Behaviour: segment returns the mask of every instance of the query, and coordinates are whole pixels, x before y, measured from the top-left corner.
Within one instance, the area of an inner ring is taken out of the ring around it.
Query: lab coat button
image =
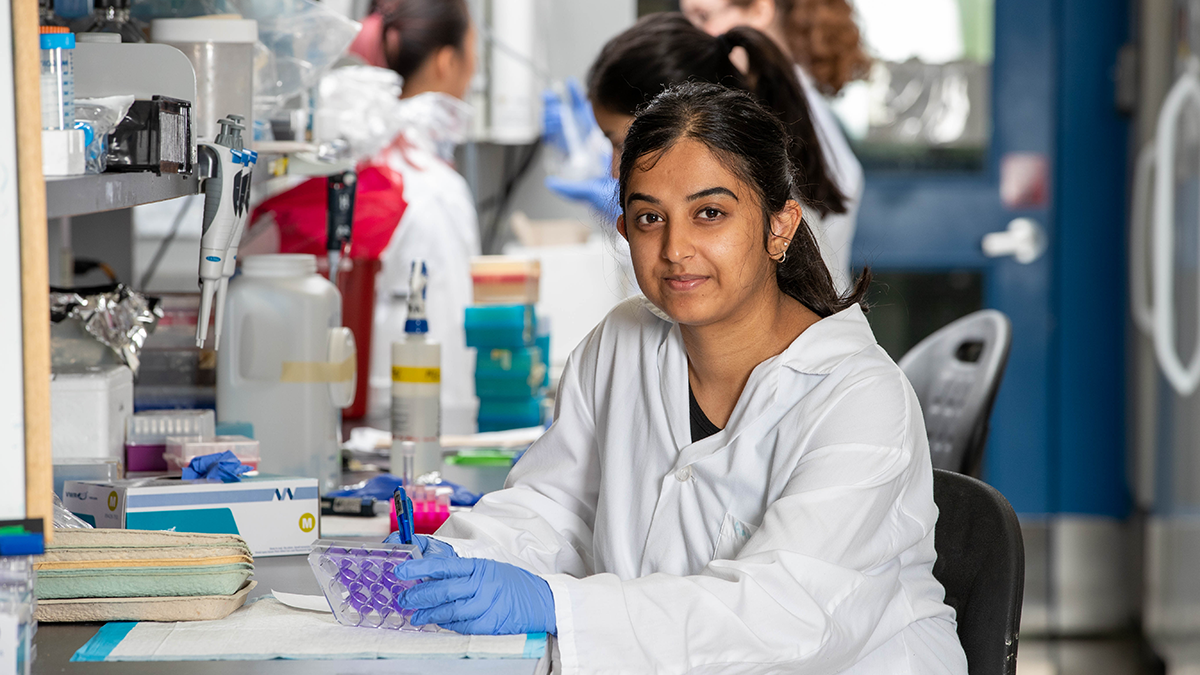
[[[680,468],[675,474],[676,479],[680,482],[687,482],[692,476],[692,470],[690,466],[685,466],[687,467]]]

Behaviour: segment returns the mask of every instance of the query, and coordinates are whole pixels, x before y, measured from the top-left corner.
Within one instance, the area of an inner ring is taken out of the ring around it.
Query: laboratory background
[[[651,14],[683,11],[692,22],[717,21],[729,2],[656,0],[467,0],[466,47],[420,68],[404,55],[439,37],[397,7],[438,4],[375,0],[0,0],[0,556],[0,673],[161,672],[548,672],[547,638],[376,641],[379,630],[409,631],[370,562],[392,531],[431,533],[450,515],[503,486],[510,468],[553,421],[556,387],[572,351],[617,303],[639,293],[626,245],[616,230],[612,145],[589,101],[590,70],[607,43]],[[1012,606],[983,608],[1000,626],[990,639],[1009,659],[999,670],[971,663],[971,673],[1135,674],[1200,672],[1200,156],[1200,1],[1186,0],[793,0],[819,14],[849,6],[864,55],[832,80],[801,71],[810,111],[850,208],[825,220],[842,288],[866,267],[873,273],[868,320],[878,342],[908,375],[920,400],[936,468],[975,477],[994,488],[1016,515],[1017,535],[981,534],[1016,565],[987,592],[1016,594]],[[328,638],[304,621],[360,626],[362,643]],[[366,598],[337,596],[351,569]]]

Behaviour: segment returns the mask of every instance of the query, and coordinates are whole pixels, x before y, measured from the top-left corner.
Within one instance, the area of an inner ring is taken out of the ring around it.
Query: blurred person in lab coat
[[[711,36],[691,24],[679,13],[661,13],[644,17],[632,27],[608,41],[588,72],[588,94],[599,127],[613,144],[614,170],[619,162],[624,138],[635,111],[669,85],[691,80],[717,83],[749,91],[783,120],[792,139],[789,149],[793,161],[806,180],[799,187],[801,194],[815,209],[807,217],[839,292],[847,289],[852,281],[849,264],[850,235],[845,235],[845,216],[852,207],[852,200],[839,186],[829,155],[823,152],[824,142],[818,131],[810,97],[797,80],[792,63],[765,34],[748,27],[735,28],[720,36]],[[739,49],[747,61],[739,69],[730,58]]]
[[[503,490],[486,495],[471,511],[454,513],[433,537],[417,537],[425,557],[396,566],[398,578],[426,580],[399,596],[399,605],[415,610],[412,621],[474,634],[550,633],[557,635],[554,658],[561,673],[705,672],[906,675],[965,675],[968,667],[942,587],[933,575],[936,509],[928,444],[918,401],[906,378],[876,342],[862,312],[869,272],[848,293],[838,294],[805,220],[811,209],[797,189],[804,181],[787,152],[787,129],[747,93],[711,84],[688,83],[669,88],[641,110],[629,130],[619,169],[620,234],[628,240],[642,295],[622,303],[573,351],[561,380],[554,423],[514,467]]]
[[[424,259],[428,266],[427,309],[430,337],[442,344],[441,400],[444,419],[465,421],[474,410],[473,357],[465,345],[464,310],[472,301],[471,256],[481,254],[476,210],[468,185],[452,164],[454,147],[465,141],[472,111],[464,101],[476,64],[475,31],[465,0],[378,0],[351,50],[371,65],[389,67],[402,77],[403,131],[375,162],[382,162],[402,175],[405,211],[381,258],[381,270],[377,285],[371,365],[371,398],[373,407],[386,406],[391,397],[391,342],[403,340],[410,267],[413,259]]]
[[[768,35],[795,63],[796,72],[810,106],[826,160],[841,191],[847,198],[847,212],[831,215],[825,224],[828,240],[839,251],[844,269],[849,269],[851,247],[864,185],[862,166],[854,155],[839,123],[823,96],[836,96],[848,82],[867,77],[871,62],[864,49],[852,6],[848,0],[681,0],[680,5],[683,12],[695,25],[712,35],[721,35],[739,26],[750,26]]]

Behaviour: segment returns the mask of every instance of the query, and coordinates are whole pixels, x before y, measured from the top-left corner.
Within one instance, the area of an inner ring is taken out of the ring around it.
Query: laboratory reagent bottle
[[[429,279],[425,262],[418,259],[412,265],[404,339],[391,344],[392,378],[391,422],[393,438],[392,455],[395,459],[400,453],[400,444],[407,442],[415,444],[414,472],[417,476],[440,469],[442,461],[440,441],[440,344],[430,339],[425,310],[425,290]]]

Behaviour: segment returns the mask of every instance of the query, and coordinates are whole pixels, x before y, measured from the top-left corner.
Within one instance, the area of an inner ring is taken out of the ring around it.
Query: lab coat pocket
[[[721,559],[730,560],[734,559],[746,543],[757,530],[759,526],[746,523],[737,518],[730,512],[725,513],[715,548],[713,559]]]

